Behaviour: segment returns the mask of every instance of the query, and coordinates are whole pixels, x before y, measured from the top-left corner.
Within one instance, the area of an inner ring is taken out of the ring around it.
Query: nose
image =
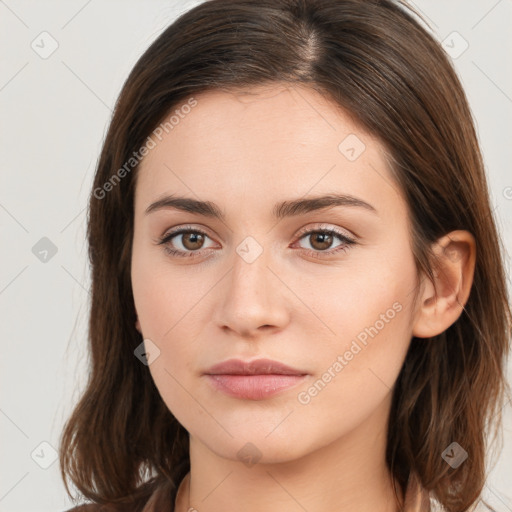
[[[253,260],[244,253],[234,252],[233,267],[223,282],[221,290],[221,297],[218,301],[214,316],[214,320],[221,329],[234,332],[243,337],[256,337],[271,330],[280,330],[285,327],[289,319],[288,309],[291,302],[287,288],[269,265],[270,261],[269,253],[264,251]]]

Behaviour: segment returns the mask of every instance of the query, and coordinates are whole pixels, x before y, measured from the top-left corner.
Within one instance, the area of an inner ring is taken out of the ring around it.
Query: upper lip
[[[208,369],[205,373],[211,375],[227,374],[236,375],[255,375],[268,374],[291,375],[304,375],[307,373],[274,360],[266,359],[259,359],[247,362],[237,359],[230,359],[215,365]]]

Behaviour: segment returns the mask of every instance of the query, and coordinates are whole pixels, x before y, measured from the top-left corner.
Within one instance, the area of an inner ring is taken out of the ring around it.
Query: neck
[[[199,512],[231,512],[242,510],[249,512],[296,512],[301,509],[311,512],[321,512],[339,510],[346,512],[396,512],[398,507],[393,490],[391,476],[385,462],[387,413],[389,403],[385,402],[380,410],[350,432],[334,441],[300,458],[278,463],[257,463],[249,468],[237,460],[227,459],[219,456],[194,437],[190,435],[190,453],[191,471],[184,480],[176,501],[176,512],[186,512],[194,509]],[[397,485],[399,500],[403,498]]]

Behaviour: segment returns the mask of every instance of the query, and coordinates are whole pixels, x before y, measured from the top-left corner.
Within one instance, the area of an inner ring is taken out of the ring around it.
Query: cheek
[[[328,283],[323,288],[323,293],[316,293],[311,296],[315,310],[323,312],[322,318],[335,334],[323,344],[316,346],[316,375],[297,393],[297,400],[306,415],[328,423],[329,416],[337,421],[332,425],[333,433],[343,425],[344,430],[354,428],[384,401],[388,399],[401,367],[411,340],[410,322],[412,294],[411,289],[415,274],[414,264],[403,261],[400,266],[387,263],[368,267],[366,272],[349,272],[335,285]]]
[[[185,269],[178,266],[171,266],[164,255],[155,251],[151,252],[134,248],[132,259],[132,286],[135,305],[138,317],[145,337],[163,341],[173,337],[183,324],[190,326],[191,322],[190,318],[195,315],[195,307],[201,297],[207,294],[210,287],[207,280],[208,275],[204,273],[204,278],[196,278],[189,268]]]
[[[388,409],[394,384],[399,374],[408,346],[408,339],[402,328],[396,323],[388,325],[373,337],[369,335],[365,345],[356,338],[350,341],[342,340],[339,345],[339,350],[333,350],[328,356],[323,358],[326,362],[318,373],[301,389],[297,391],[296,402],[297,418],[303,417],[314,431],[316,427],[322,426],[322,439],[332,439],[349,434],[359,428],[371,416]]]
[[[172,412],[179,411],[190,401],[190,396],[183,390],[191,389],[197,370],[194,366],[199,348],[196,341],[202,325],[199,316],[201,309],[200,299],[206,295],[213,285],[202,279],[191,278],[190,272],[177,268],[172,269],[164,257],[151,255],[144,251],[135,249],[132,255],[132,288],[137,315],[140,322],[144,339],[149,340],[159,348],[159,355],[148,367],[157,388],[165,403]]]
[[[383,257],[380,262],[361,261],[345,269],[340,270],[336,278],[320,279],[315,282],[302,279],[303,292],[303,296],[307,298],[305,302],[317,316],[309,315],[311,324],[315,323],[320,327],[328,327],[330,334],[326,345],[333,350],[343,349],[346,344],[357,337],[362,343],[378,334],[384,337],[398,329],[400,324],[408,321],[409,309],[408,305],[411,299],[415,272],[413,264],[406,261],[395,264],[388,263]]]
[[[159,359],[152,364],[150,369],[162,366],[174,375],[177,367],[183,373],[191,358],[191,351],[194,345],[193,340],[197,334],[193,330],[200,327],[198,320],[194,320],[194,303],[197,303],[197,292],[191,284],[190,279],[180,287],[179,279],[170,276],[168,272],[160,271],[153,266],[149,271],[142,270],[135,278],[132,284],[135,303],[144,338],[149,339],[160,349]]]
[[[190,284],[180,291],[176,279],[171,280],[169,273],[152,265],[138,265],[143,262],[135,257],[133,266],[132,279],[133,291],[137,313],[145,340],[149,340],[159,348],[159,356],[147,367],[160,395],[167,407],[182,424],[188,420],[181,415],[190,408],[190,395],[185,391],[193,388],[193,369],[190,364],[194,361],[194,343],[192,339],[195,335],[190,327],[198,324],[189,318],[193,310],[189,303],[193,302],[189,296]]]

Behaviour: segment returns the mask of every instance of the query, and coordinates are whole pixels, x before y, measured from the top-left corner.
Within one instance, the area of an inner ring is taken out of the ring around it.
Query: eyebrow
[[[275,219],[282,219],[286,217],[299,216],[310,212],[340,206],[362,208],[377,215],[377,210],[370,204],[360,199],[350,195],[342,194],[331,194],[327,195],[285,201],[278,203],[273,207],[272,214]],[[175,209],[208,217],[215,218],[225,221],[225,215],[216,203],[208,201],[202,201],[191,198],[177,196],[166,196],[149,205],[145,212],[147,214],[158,210],[170,208]]]

